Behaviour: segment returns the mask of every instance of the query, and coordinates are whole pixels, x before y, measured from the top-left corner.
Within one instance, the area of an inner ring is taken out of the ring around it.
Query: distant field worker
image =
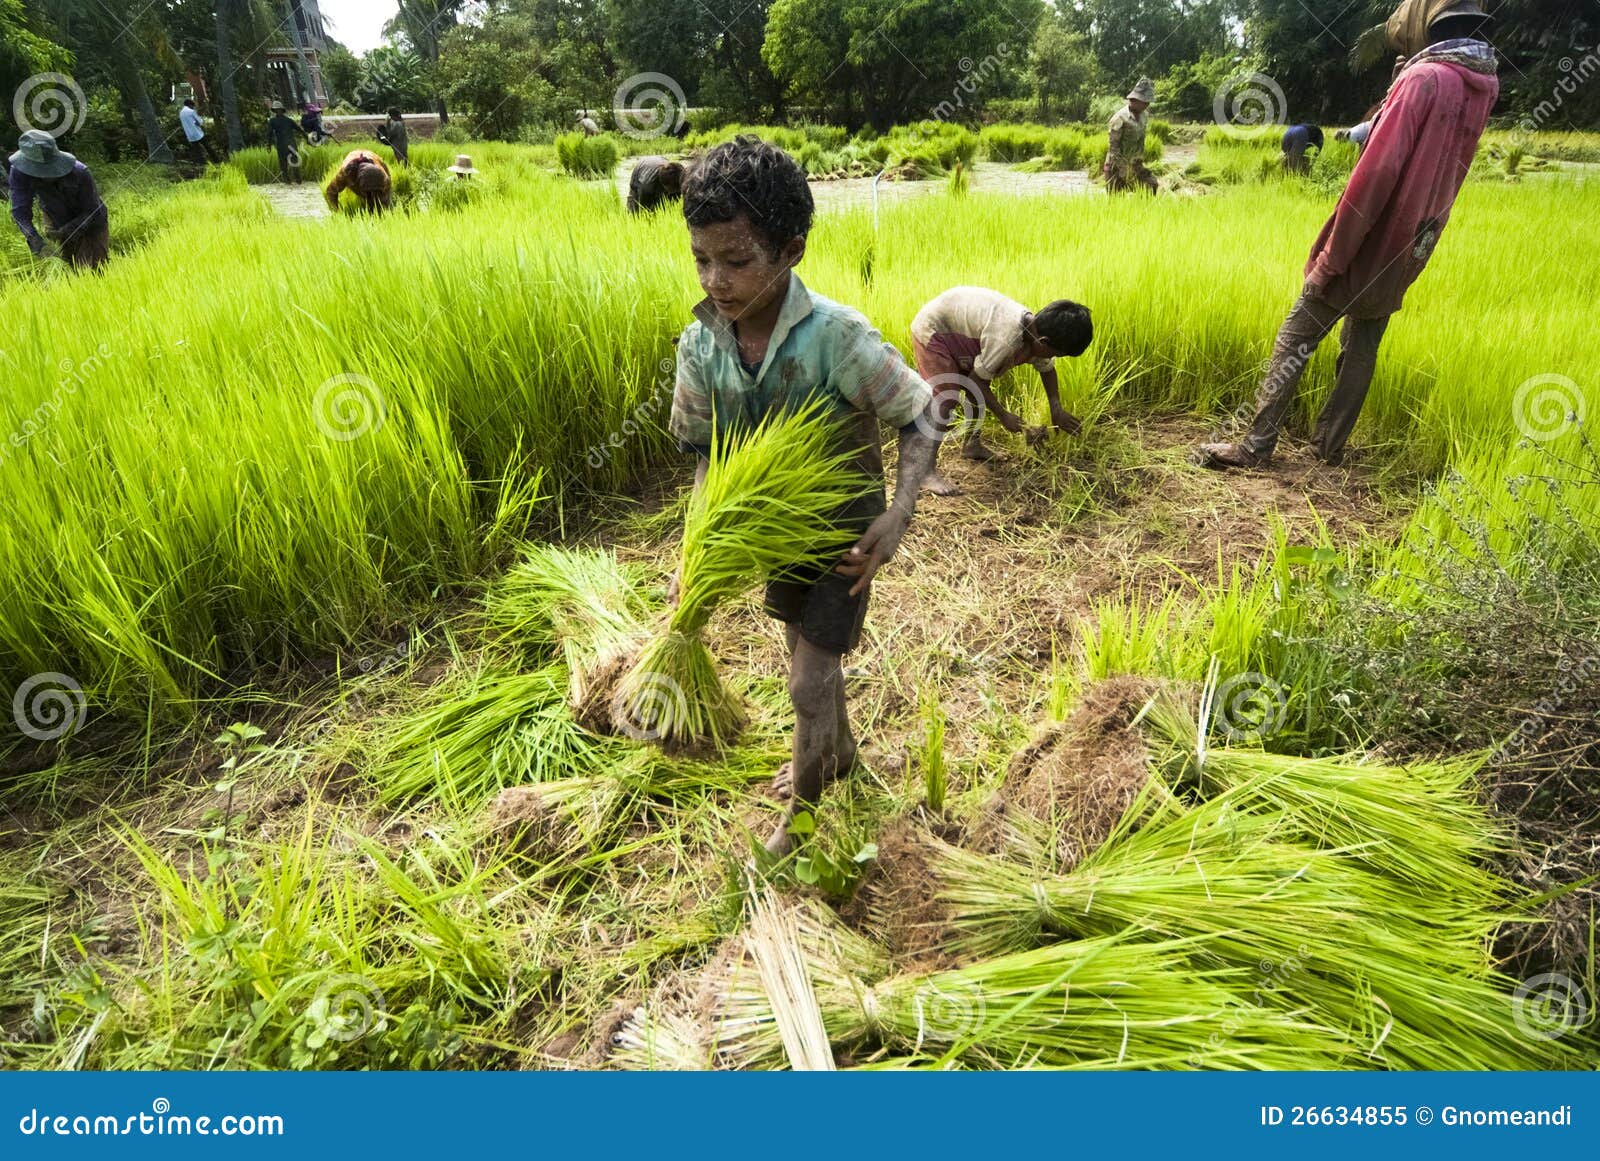
[[[409,166],[409,146],[408,133],[400,109],[392,106],[387,112],[387,120],[377,131],[377,137],[379,141],[390,146],[397,164]]]
[[[180,127],[185,136],[189,160],[196,169],[203,169],[207,162],[215,163],[219,160],[205,131],[203,121],[192,98],[188,98],[183,101],[179,111]]]
[[[331,209],[338,210],[339,194],[348,188],[361,199],[363,209],[368,212],[381,212],[392,207],[392,188],[389,170],[380,157],[370,151],[357,149],[347,154],[331,181],[323,191]]]
[[[1143,77],[1127,95],[1127,105],[1112,116],[1109,123],[1109,144],[1103,172],[1108,192],[1120,192],[1141,187],[1154,194],[1158,187],[1157,179],[1144,164],[1144,151],[1148,120],[1146,112],[1155,99],[1154,84],[1148,77]]]
[[[681,198],[684,167],[681,163],[659,156],[647,156],[638,160],[630,176],[626,210],[631,213],[648,211]]]
[[[282,101],[274,101],[271,106],[273,114],[267,123],[267,138],[276,151],[279,165],[280,180],[285,183],[300,184],[301,178],[300,154],[296,144],[300,140],[308,140],[307,135],[300,125],[287,116]]]
[[[1310,169],[1309,149],[1314,148],[1320,152],[1325,146],[1324,132],[1319,126],[1311,124],[1299,124],[1288,127],[1282,139],[1283,165],[1286,172],[1306,174]]]
[[[48,224],[45,235],[60,246],[61,257],[76,268],[98,269],[109,259],[109,215],[88,166],[60,148],[51,134],[40,130],[28,130],[21,135],[18,151],[10,155],[8,182],[12,217],[35,257],[44,257],[47,247],[34,225],[33,208],[36,200]]]
[[[1303,291],[1278,334],[1269,369],[1257,395],[1255,420],[1242,442],[1201,445],[1199,460],[1212,467],[1255,467],[1270,461],[1305,367],[1321,341],[1344,319],[1336,385],[1316,424],[1312,444],[1318,458],[1338,464],[1373,377],[1378,349],[1389,320],[1431,256],[1475,156],[1477,145],[1499,91],[1494,48],[1478,38],[1489,19],[1476,0],[1406,0],[1390,23],[1392,47],[1412,54],[1385,98],[1368,143],[1333,213],[1316,241],[1307,264]],[[1397,22],[1410,32],[1398,39],[1393,35]]]
[[[965,395],[968,407],[981,398],[983,407],[1011,433],[1023,431],[1023,420],[1003,406],[993,393],[992,382],[1006,371],[1028,362],[1037,370],[1044,388],[1055,428],[1072,434],[1081,430],[1081,424],[1061,403],[1054,359],[1081,355],[1091,343],[1094,329],[1088,308],[1068,300],[1056,300],[1036,313],[992,289],[964,286],[945,291],[922,307],[912,323],[911,334],[917,371],[933,388],[939,422],[949,425],[956,419]],[[970,460],[989,460],[995,454],[983,443],[978,424],[973,424],[965,437],[961,454]],[[926,478],[923,489],[938,495],[955,495],[959,490],[936,470]]]
[[[595,136],[601,133],[601,129],[597,122],[584,111],[579,113],[577,120],[577,127],[587,136]]]
[[[480,172],[474,166],[470,155],[456,155],[455,163],[447,168],[447,172],[451,173],[458,180],[469,180],[475,178]]]

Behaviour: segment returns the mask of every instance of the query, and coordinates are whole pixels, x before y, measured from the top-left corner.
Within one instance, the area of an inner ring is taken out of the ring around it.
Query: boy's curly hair
[[[690,167],[683,182],[683,211],[689,226],[696,227],[732,221],[744,215],[774,255],[791,239],[809,234],[815,206],[803,169],[784,151],[754,136],[742,135],[709,150]]]

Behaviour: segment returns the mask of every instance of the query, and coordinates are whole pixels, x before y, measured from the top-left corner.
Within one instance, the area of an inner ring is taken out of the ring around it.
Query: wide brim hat
[[[459,174],[474,174],[478,173],[468,155],[458,155],[455,160],[455,164],[446,168],[448,172]]]
[[[1155,89],[1152,81],[1147,77],[1142,77],[1127,95],[1126,99],[1143,101],[1147,103],[1153,103],[1155,99]]]
[[[52,135],[42,130],[28,130],[21,135],[18,151],[9,156],[9,164],[27,176],[49,180],[59,179],[71,173],[76,163],[75,156],[60,149]]]
[[[276,112],[281,112],[285,110],[285,106],[283,102],[279,100],[273,100],[270,105],[270,110]]]
[[[1390,17],[1385,26],[1389,48],[1397,53],[1408,56],[1414,55],[1427,46],[1427,31],[1436,21],[1453,16],[1475,16],[1486,22],[1493,19],[1476,0],[1405,0]]]

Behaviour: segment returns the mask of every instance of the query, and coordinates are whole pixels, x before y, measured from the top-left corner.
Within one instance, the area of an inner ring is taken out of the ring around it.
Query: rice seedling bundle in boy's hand
[[[745,721],[741,706],[720,681],[701,635],[715,609],[768,578],[791,570],[830,566],[848,547],[855,534],[837,523],[843,508],[869,491],[872,482],[854,465],[855,452],[841,446],[838,426],[819,405],[774,414],[752,429],[714,437],[707,474],[691,499],[684,527],[678,603],[617,684],[611,703],[614,728],[632,737],[666,743],[722,742],[732,737]]]

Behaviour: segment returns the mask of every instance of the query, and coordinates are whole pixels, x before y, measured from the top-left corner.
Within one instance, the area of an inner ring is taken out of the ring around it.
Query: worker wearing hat
[[[447,168],[447,172],[454,174],[458,180],[467,180],[476,177],[479,172],[474,166],[470,155],[456,155],[455,163]]]
[[[1146,112],[1155,99],[1154,82],[1143,76],[1127,95],[1128,104],[1113,115],[1109,123],[1109,146],[1103,170],[1108,192],[1118,192],[1141,186],[1154,194],[1157,189],[1157,180],[1144,164],[1144,146],[1148,121]]]
[[[1317,239],[1305,268],[1303,290],[1278,335],[1267,374],[1258,391],[1254,419],[1242,441],[1201,445],[1199,461],[1217,468],[1256,467],[1270,461],[1305,367],[1322,340],[1343,320],[1335,386],[1315,425],[1312,450],[1327,463],[1339,463],[1374,374],[1379,345],[1390,319],[1433,253],[1470,166],[1499,90],[1494,49],[1479,37],[1489,18],[1476,0],[1406,0],[1384,28],[1389,49],[1407,57],[1378,113],[1366,145],[1333,214]]]
[[[88,167],[71,154],[61,150],[52,134],[39,130],[28,130],[21,135],[18,150],[10,156],[8,181],[12,216],[35,256],[44,256],[47,248],[34,223],[33,210],[36,200],[48,223],[45,234],[60,245],[61,257],[75,267],[97,269],[109,258],[109,215]]]
[[[267,124],[267,135],[277,154],[281,180],[285,183],[299,184],[301,180],[300,158],[298,140],[310,141],[303,128],[287,115],[282,101],[274,100],[271,105],[272,115]]]

